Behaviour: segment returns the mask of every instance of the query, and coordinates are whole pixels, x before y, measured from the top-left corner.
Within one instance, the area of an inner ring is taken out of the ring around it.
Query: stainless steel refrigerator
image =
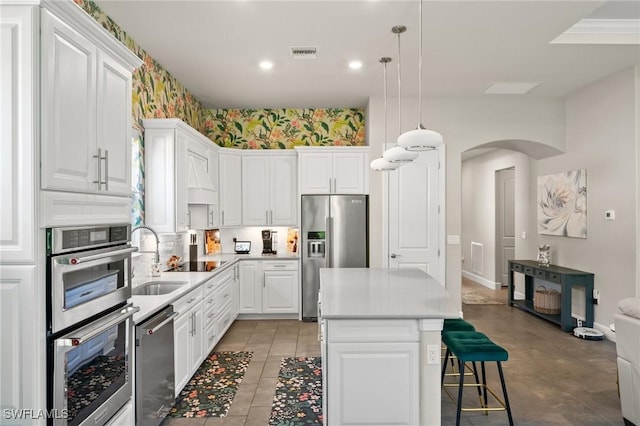
[[[319,288],[319,269],[327,267],[369,267],[368,208],[368,195],[303,195],[301,202],[302,284],[302,320],[307,321],[317,320],[317,299]]]

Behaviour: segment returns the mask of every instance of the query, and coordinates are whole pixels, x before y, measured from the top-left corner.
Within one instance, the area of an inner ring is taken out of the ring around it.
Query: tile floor
[[[550,425],[623,425],[616,383],[615,343],[607,341],[585,341],[562,332],[557,326],[505,305],[463,305],[464,317],[496,342],[508,350],[510,358],[503,364],[515,425]],[[236,321],[217,347],[217,351],[240,350],[253,351],[253,358],[226,417],[203,419],[166,419],[161,426],[202,426],[225,425],[267,426],[280,363],[284,356],[320,356],[317,338],[317,324],[286,320],[246,321]],[[466,425],[508,425],[506,412],[493,412],[486,416],[481,413],[463,413],[461,424]],[[442,401],[442,425],[455,425],[455,405],[443,392]],[[506,301],[506,289],[495,292],[468,281],[465,285],[477,286],[476,290]],[[488,381],[499,391],[496,369],[487,366]]]

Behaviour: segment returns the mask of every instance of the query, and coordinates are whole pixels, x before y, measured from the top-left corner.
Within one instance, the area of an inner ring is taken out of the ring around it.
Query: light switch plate
[[[447,244],[452,245],[459,245],[460,243],[460,236],[458,235],[447,235]]]
[[[615,220],[615,210],[609,210],[605,211],[605,219],[608,220]]]

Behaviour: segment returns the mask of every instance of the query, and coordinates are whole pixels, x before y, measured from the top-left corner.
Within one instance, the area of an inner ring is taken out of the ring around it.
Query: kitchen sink
[[[188,281],[151,281],[132,289],[132,295],[162,295],[170,293],[179,289],[188,284]]]

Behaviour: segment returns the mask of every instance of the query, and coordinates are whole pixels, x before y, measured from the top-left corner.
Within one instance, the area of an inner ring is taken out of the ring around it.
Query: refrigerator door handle
[[[332,241],[331,237],[332,229],[331,222],[332,218],[329,216],[325,216],[325,250],[326,264],[328,268],[333,267],[332,254],[332,245],[331,247]]]

